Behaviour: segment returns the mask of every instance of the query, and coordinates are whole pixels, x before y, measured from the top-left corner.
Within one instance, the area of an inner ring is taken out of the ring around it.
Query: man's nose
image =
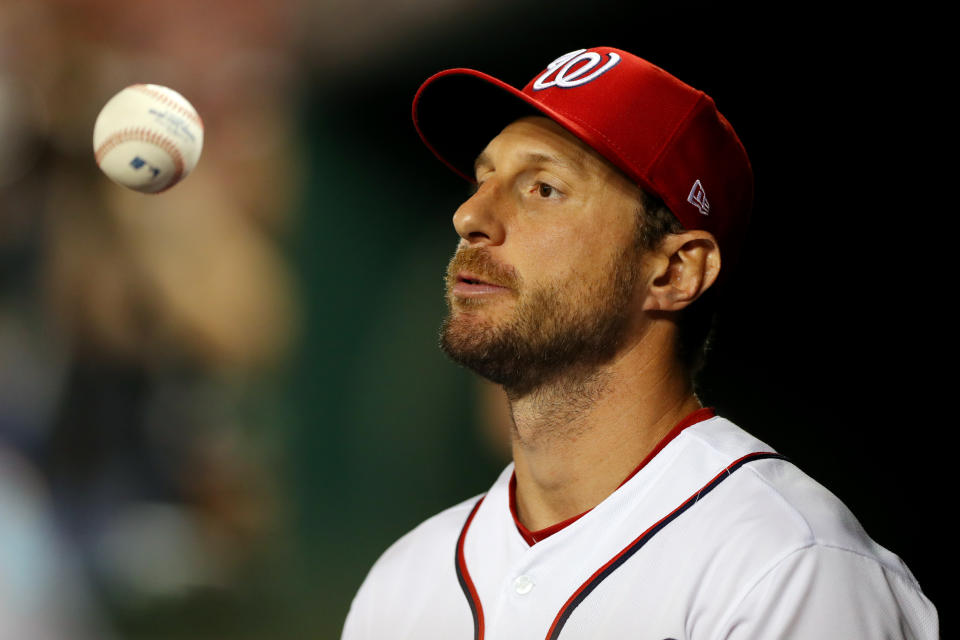
[[[457,232],[469,245],[482,246],[497,245],[502,244],[505,238],[505,230],[502,218],[504,212],[503,207],[507,204],[503,200],[501,190],[493,179],[488,179],[475,193],[458,208],[453,217],[453,223]]]

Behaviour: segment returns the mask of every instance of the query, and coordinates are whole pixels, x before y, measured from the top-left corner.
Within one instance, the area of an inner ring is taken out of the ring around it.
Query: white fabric
[[[575,608],[559,634],[559,640],[630,638],[692,640],[799,638],[887,639],[937,639],[938,614],[902,561],[869,538],[849,510],[832,494],[787,461],[766,458],[745,464],[666,526],[600,584]],[[568,599],[601,567],[743,455],[772,449],[725,419],[716,417],[688,427],[631,479],[588,514],[531,548],[519,535],[509,509],[508,484],[513,470],[510,464],[491,488],[468,529],[463,553],[482,606],[486,640],[534,640],[548,637],[549,628]],[[342,640],[469,640],[475,636],[472,612],[455,573],[455,546],[476,497],[434,516],[392,545],[375,564],[355,598],[343,631]]]

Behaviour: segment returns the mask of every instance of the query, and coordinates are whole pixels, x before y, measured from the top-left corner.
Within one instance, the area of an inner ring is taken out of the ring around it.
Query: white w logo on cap
[[[563,88],[571,88],[585,84],[595,79],[618,64],[622,58],[617,53],[611,52],[607,54],[609,58],[599,69],[595,68],[602,62],[602,56],[596,52],[580,49],[561,56],[549,64],[546,71],[535,80],[532,89],[537,90],[542,90],[552,86]],[[582,65],[574,70],[576,64],[586,61]],[[552,75],[554,76],[552,80],[547,79]]]

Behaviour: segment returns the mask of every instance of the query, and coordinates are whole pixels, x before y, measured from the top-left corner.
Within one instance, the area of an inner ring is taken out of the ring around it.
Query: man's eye
[[[537,184],[537,192],[540,197],[546,198],[550,198],[559,195],[559,191],[551,185],[542,182]]]

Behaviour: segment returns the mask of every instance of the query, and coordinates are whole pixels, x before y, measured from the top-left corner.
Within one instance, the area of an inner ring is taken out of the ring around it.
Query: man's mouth
[[[461,297],[470,298],[494,295],[509,292],[509,288],[470,272],[462,271],[457,274],[457,276],[451,290],[452,295],[456,297]]]

